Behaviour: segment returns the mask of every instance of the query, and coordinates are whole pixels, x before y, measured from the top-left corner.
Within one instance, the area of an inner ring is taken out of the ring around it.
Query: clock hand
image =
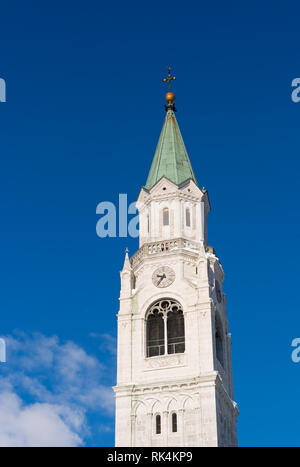
[[[157,276],[161,278],[160,279],[157,284],[158,285],[161,283],[164,278],[166,278],[166,276],[164,273],[163,275],[159,275]]]

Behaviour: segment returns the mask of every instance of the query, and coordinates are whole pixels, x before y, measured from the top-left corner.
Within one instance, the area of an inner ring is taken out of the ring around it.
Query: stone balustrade
[[[181,238],[173,239],[163,241],[147,243],[142,246],[131,258],[131,263],[133,267],[137,266],[145,257],[150,256],[157,254],[166,253],[176,250],[181,249],[185,249],[196,252],[200,250],[200,243],[185,239]]]

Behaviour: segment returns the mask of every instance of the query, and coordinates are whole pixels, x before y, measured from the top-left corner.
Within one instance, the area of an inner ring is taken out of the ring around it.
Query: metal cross
[[[163,82],[168,82],[169,88],[169,92],[171,92],[171,81],[176,79],[176,78],[174,75],[172,78],[171,73],[171,68],[169,67],[167,67],[168,73],[168,77],[163,79]]]

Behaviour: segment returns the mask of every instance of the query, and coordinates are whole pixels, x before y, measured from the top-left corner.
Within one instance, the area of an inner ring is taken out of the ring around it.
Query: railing
[[[185,351],[185,342],[184,338],[169,338],[168,340],[167,349],[168,355],[173,354],[180,353],[184,353]],[[151,341],[147,347],[147,357],[151,357],[165,355],[165,346],[163,343],[151,344]],[[170,342],[173,340],[177,340],[177,342]]]
[[[151,357],[164,355],[165,353],[165,348],[164,344],[162,345],[151,345],[147,346],[147,357]]]
[[[178,240],[171,240],[169,241],[160,242],[149,244],[147,244],[147,250],[149,255],[157,253],[171,251],[177,249],[178,249]]]
[[[156,242],[146,243],[132,256],[131,261],[132,266],[137,266],[142,260],[145,257],[154,255],[158,253],[167,253],[179,249],[187,249],[193,251],[199,251],[200,247],[200,243],[180,238],[176,238],[178,239],[174,239]]]
[[[185,342],[183,341],[181,342],[173,343],[169,343],[168,346],[168,354],[183,353],[184,353],[185,349]]]

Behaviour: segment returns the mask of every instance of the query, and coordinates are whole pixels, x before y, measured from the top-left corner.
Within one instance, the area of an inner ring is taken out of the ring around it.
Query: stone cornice
[[[130,384],[118,385],[113,388],[115,393],[119,393],[124,395],[135,394],[144,394],[145,392],[156,393],[175,391],[179,389],[194,389],[206,387],[215,387],[218,376],[218,373],[214,371],[197,377],[193,377],[181,379],[171,379],[167,382],[165,381],[161,381],[151,382],[143,384],[143,383],[137,385],[132,383]]]

